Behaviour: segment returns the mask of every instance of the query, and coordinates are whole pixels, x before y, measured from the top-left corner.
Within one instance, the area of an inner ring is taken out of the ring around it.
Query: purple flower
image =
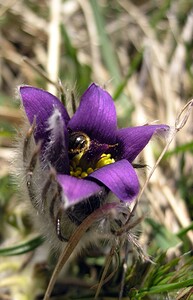
[[[57,175],[57,180],[62,188],[68,207],[94,196],[98,197],[105,192],[106,194],[110,191],[118,197],[122,202],[131,202],[137,195],[139,191],[139,185],[138,178],[132,164],[133,161],[147,144],[151,138],[153,134],[168,131],[169,127],[165,125],[151,125],[120,129],[117,129],[117,121],[114,103],[109,93],[94,83],[89,86],[82,97],[78,108],[74,115],[70,118],[68,112],[58,98],[43,90],[29,86],[21,86],[20,91],[21,99],[28,119],[31,125],[35,119],[36,123],[36,127],[34,135],[36,143],[41,140],[41,158],[42,168],[47,169],[51,166],[55,168]]]

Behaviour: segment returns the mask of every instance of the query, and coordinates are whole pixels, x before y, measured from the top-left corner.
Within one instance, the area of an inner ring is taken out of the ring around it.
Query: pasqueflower
[[[57,180],[62,189],[65,200],[67,208],[92,197],[96,197],[105,192],[106,196],[111,191],[122,202],[130,203],[137,195],[139,191],[139,184],[138,177],[132,165],[133,161],[147,144],[155,133],[163,134],[170,128],[165,125],[148,125],[118,129],[115,106],[112,98],[108,92],[92,82],[81,98],[79,106],[75,113],[71,118],[61,101],[53,95],[41,89],[29,86],[20,86],[20,92],[21,98],[25,112],[31,125],[35,118],[36,126],[34,137],[37,144],[41,140],[41,147],[40,158],[43,169],[48,170],[51,166],[55,169]]]

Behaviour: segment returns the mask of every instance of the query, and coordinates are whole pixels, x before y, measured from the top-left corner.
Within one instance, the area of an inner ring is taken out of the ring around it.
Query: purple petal
[[[55,108],[53,113],[49,119],[48,120],[48,126],[49,138],[48,142],[44,145],[44,148],[42,160],[44,160],[44,165],[50,164],[55,168],[57,172],[65,174],[69,174],[69,167],[68,146],[68,136],[69,134],[66,125],[60,112],[57,108]]]
[[[126,159],[132,162],[136,157],[143,149],[147,144],[150,140],[153,134],[159,134],[161,135],[166,134],[169,130],[169,126],[165,125],[146,125],[144,126],[133,127],[121,129],[117,131],[117,133],[118,151],[117,151],[119,160],[120,159]]]
[[[72,118],[69,122],[68,127],[72,129],[72,131],[81,131],[86,133],[91,139],[95,139],[102,143],[104,142],[108,144],[114,144],[116,139],[115,132],[117,127],[116,114],[114,103],[109,93],[104,90],[97,85],[93,83],[89,87],[83,95],[78,109]]]
[[[95,171],[88,176],[94,178],[101,182],[111,190],[119,199],[123,201],[127,201],[131,202],[137,195],[139,191],[139,185],[138,178],[131,164],[126,160],[123,160],[110,164]]]
[[[83,179],[79,179],[68,175],[64,175],[60,174],[57,177],[58,181],[62,187],[63,189],[64,194],[66,198],[66,207],[73,205],[79,202],[87,199],[92,196],[97,194],[101,194],[103,189],[100,185],[94,182]]]
[[[36,124],[37,128],[36,127],[35,137],[36,141],[41,140],[47,139],[47,135],[46,131],[48,126],[48,120],[52,114],[54,110],[54,108],[58,108],[66,124],[69,120],[69,116],[66,110],[63,105],[59,100],[58,98],[48,92],[41,89],[29,86],[21,86],[19,90],[21,97],[21,98],[25,111],[30,123],[32,124],[35,116],[36,120]]]

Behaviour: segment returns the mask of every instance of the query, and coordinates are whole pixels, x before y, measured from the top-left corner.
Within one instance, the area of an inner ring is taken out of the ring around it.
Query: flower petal
[[[47,143],[45,144],[42,157],[45,166],[51,164],[56,170],[56,171],[64,174],[68,174],[70,170],[69,169],[68,145],[68,138],[69,134],[66,125],[58,108],[55,108],[53,113],[49,119],[48,120],[48,125],[49,139]]]
[[[69,120],[69,116],[66,110],[63,105],[59,100],[58,98],[48,92],[41,89],[29,86],[20,86],[19,90],[24,108],[30,123],[32,124],[35,116],[36,120],[36,124],[37,128],[36,127],[35,137],[36,141],[41,140],[47,139],[47,135],[46,131],[48,126],[48,120],[52,114],[54,109],[54,108],[58,108],[59,112],[60,111],[65,122],[66,124]]]
[[[133,127],[121,129],[117,131],[117,135],[118,151],[117,150],[118,155],[118,159],[126,159],[132,162],[136,157],[143,149],[147,144],[150,140],[153,134],[158,134],[162,135],[168,133],[169,129],[169,126],[165,125],[145,125],[143,126]]]
[[[113,100],[109,94],[109,93],[104,90],[97,85],[93,83],[89,87],[83,95],[79,106],[76,112],[72,118],[69,122],[68,127],[73,131],[81,131],[87,134],[91,139],[95,139],[102,143],[104,142],[108,144],[115,144],[115,137],[117,125],[116,114],[115,108]]]
[[[58,174],[57,179],[61,186],[62,186],[64,194],[66,198],[66,208],[77,203],[87,199],[92,196],[93,196],[97,194],[100,196],[101,193],[102,195],[103,189],[99,184],[98,184],[94,182],[83,179],[78,179],[78,178],[67,175]]]
[[[97,179],[110,189],[121,201],[127,201],[131,202],[137,195],[139,191],[139,183],[138,178],[133,167],[132,166],[127,160],[121,160],[114,163],[110,164],[95,171],[89,175],[89,177]]]

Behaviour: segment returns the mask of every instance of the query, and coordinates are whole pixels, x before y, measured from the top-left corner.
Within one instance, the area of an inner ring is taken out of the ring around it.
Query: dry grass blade
[[[169,69],[170,77],[174,80],[172,80],[175,92],[180,93],[181,86],[182,80],[182,73],[183,75],[185,71],[186,57],[186,45],[191,42],[193,34],[193,12],[192,9],[188,16],[185,24],[180,37],[177,37],[178,41],[178,44],[175,50],[175,52],[172,58]]]
[[[37,73],[49,83],[54,86],[58,89],[60,89],[59,84],[51,79],[50,77],[49,79],[49,75],[41,69],[31,60],[26,57],[23,57],[23,61],[28,65],[30,66],[30,68],[37,72]]]
[[[193,99],[189,101],[184,107],[181,111],[179,115],[178,115],[176,119],[175,126],[176,131],[178,131],[182,129],[185,125],[187,122],[191,112],[192,112],[193,106]]]
[[[154,172],[165,154],[169,147],[172,142],[176,136],[177,132],[182,129],[185,125],[190,115],[193,105],[193,100],[190,100],[183,108],[177,117],[176,120],[174,129],[171,129],[171,131],[169,135],[168,140],[158,159],[153,167],[150,172],[138,196],[133,207],[129,217],[124,227],[125,228],[127,228],[128,224],[130,221],[133,215],[135,215],[135,212],[137,208],[139,202]],[[193,241],[191,237],[192,243]]]
[[[80,0],[78,1],[84,13],[87,26],[87,28],[90,40],[91,56],[91,61],[93,73],[93,80],[99,83],[102,79],[100,75],[104,73],[104,69],[101,63],[101,58],[99,46],[98,35],[97,31],[96,24],[94,21],[94,17],[93,12],[91,8],[90,2],[86,0]],[[103,79],[106,80],[106,79],[107,78]]]
[[[193,234],[190,226],[193,217],[192,176],[193,163],[192,156],[192,147],[193,99],[186,104],[184,99],[191,99],[193,94],[192,75],[192,49],[193,17],[191,1],[170,0],[156,1],[139,0],[133,1],[121,0],[105,1],[69,0],[71,1],[54,0],[46,1],[0,0],[0,15],[1,21],[0,44],[0,161],[1,165],[0,176],[0,215],[2,224],[0,234],[2,244],[20,241],[33,231],[31,225],[26,224],[26,211],[16,204],[18,196],[9,189],[10,169],[9,161],[14,157],[14,151],[12,143],[14,130],[21,121],[20,113],[11,101],[14,97],[16,86],[25,84],[44,89],[48,86],[49,91],[64,95],[63,87],[74,86],[75,80],[78,96],[82,94],[93,80],[105,87],[104,83],[112,79],[107,88],[111,95],[116,94],[116,84],[123,86],[115,103],[120,128],[145,124],[152,124],[152,120],[159,120],[159,123],[174,124],[164,149],[158,160],[160,143],[150,142],[137,159],[136,163],[142,163],[149,167],[136,170],[143,188],[135,204],[128,223],[117,233],[116,240],[126,237],[128,244],[140,249],[136,241],[157,260],[157,251],[165,250],[163,244],[168,245],[166,259],[171,263],[173,258],[189,250],[193,242]],[[123,276],[120,293],[120,276],[115,276],[113,280],[117,285],[117,289],[113,284],[103,288],[103,284],[107,282],[114,273],[107,272],[109,264],[116,265],[117,255],[123,256],[123,249],[117,254],[102,268],[98,255],[104,255],[99,251],[96,260],[84,255],[80,265],[73,261],[68,274],[72,281],[76,277],[87,283],[88,274],[93,276],[92,282],[79,295],[80,287],[78,282],[73,285],[77,288],[72,289],[67,277],[62,279],[65,291],[70,295],[84,298],[90,287],[98,281],[98,271],[104,270],[98,287],[106,299],[111,292],[124,297],[126,288],[122,288],[128,280],[128,276]],[[31,275],[36,269],[36,258],[39,259],[37,250],[34,254],[33,265],[30,272],[27,266],[24,272],[29,272],[30,283],[26,284],[10,285],[5,292],[0,291],[0,295],[6,299],[22,298],[30,299],[31,295],[38,298],[44,291],[46,276],[39,277]],[[52,283],[82,236],[84,241],[84,227],[75,240],[71,240],[65,251],[64,258],[56,268]],[[163,239],[160,243],[160,233],[148,221],[152,220],[174,238],[174,243]],[[111,73],[109,66],[113,66],[115,61],[110,54],[112,49],[115,54],[121,75],[116,83],[116,74]],[[178,291],[179,299],[190,296],[191,291],[185,289],[183,294]],[[141,220],[138,216],[148,216],[147,221],[142,221],[137,229],[132,228]],[[124,267],[124,272],[129,270],[132,259],[129,254],[127,263]],[[43,260],[49,263],[50,256],[46,247]],[[66,88],[66,100],[62,102],[68,107],[70,97]],[[139,63],[132,65],[139,52],[141,54]],[[37,277],[42,286],[41,292],[36,282]],[[169,146],[170,148],[160,165],[160,161]],[[137,208],[138,217],[131,219]],[[140,231],[136,239],[135,232],[139,227]],[[138,291],[140,278],[135,286]],[[106,254],[106,242],[102,247]],[[184,106],[183,110],[178,114],[179,108]],[[150,295],[148,299],[154,299],[154,295]],[[83,262],[86,266],[84,271],[82,267]],[[104,34],[108,39],[101,39]],[[18,277],[23,274],[17,271]],[[147,283],[145,278],[142,283]]]
[[[50,12],[51,18],[49,26],[48,39],[48,51],[47,70],[48,76],[53,82],[57,82],[59,77],[59,67],[60,47],[61,43],[60,28],[60,22],[61,4],[61,0],[53,0],[51,1]],[[47,87],[48,91],[55,95],[57,94],[57,90],[54,85],[48,83]]]
[[[2,17],[13,5],[14,7],[14,4],[19,0],[11,0],[5,3],[4,4],[0,10],[0,17]]]
[[[0,120],[3,121],[7,121],[11,123],[17,123],[17,124],[21,123],[21,114],[19,110],[17,109],[5,107],[1,106],[0,111]]]
[[[120,0],[118,0],[119,4],[127,11],[130,16],[134,19],[137,24],[147,37],[153,40],[155,40],[155,35],[153,30],[150,26],[146,15],[142,13],[141,12],[139,8],[130,1]]]
[[[92,224],[100,218],[105,216],[109,214],[111,210],[115,208],[117,204],[118,203],[110,203],[112,204],[107,204],[96,210],[85,219],[77,229],[71,237],[66,246],[64,250],[61,254],[58,261],[51,278],[46,292],[44,298],[44,300],[49,300],[52,291],[58,275],[66,262],[79,242],[86,231]]]
[[[107,273],[111,263],[114,255],[115,255],[116,251],[115,248],[116,250],[116,245],[114,244],[111,248],[111,249],[106,259],[103,272],[99,283],[97,286],[97,292],[96,290],[95,297],[94,299],[98,299],[99,294],[103,285],[110,280],[117,270],[117,268],[115,268],[115,269],[105,280],[105,277]],[[96,287],[96,286],[91,287],[94,288]],[[118,268],[118,265],[117,266]]]

